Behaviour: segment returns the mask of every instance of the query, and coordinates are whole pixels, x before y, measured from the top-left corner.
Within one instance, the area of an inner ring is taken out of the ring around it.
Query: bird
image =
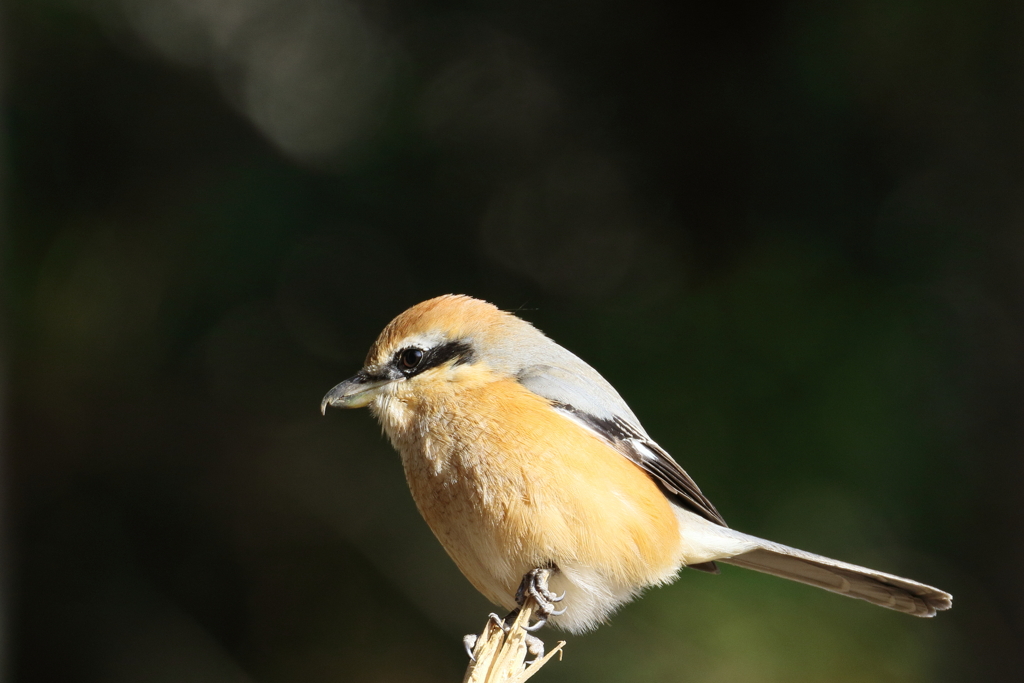
[[[426,523],[469,582],[490,601],[514,612],[531,596],[538,602],[536,628],[546,623],[575,634],[594,629],[646,589],[673,581],[684,567],[716,574],[721,562],[800,582],[914,616],[929,617],[952,606],[951,594],[909,579],[817,555],[733,530],[683,468],[649,436],[622,397],[596,370],[519,316],[471,296],[448,294],[416,304],[393,319],[372,344],[361,370],[326,393],[320,409],[368,407],[399,454],[413,499]]]

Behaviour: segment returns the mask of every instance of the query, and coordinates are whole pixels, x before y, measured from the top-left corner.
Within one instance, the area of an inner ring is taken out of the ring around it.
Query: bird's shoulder
[[[574,365],[581,364],[587,370],[581,373],[578,367],[562,367],[546,363],[524,368],[517,377],[518,381],[529,390],[548,400],[552,410],[584,427],[605,441],[623,456],[636,464],[649,474],[673,502],[720,526],[727,526],[721,515],[683,468],[659,445],[645,431],[636,417],[615,389],[594,370],[574,356]]]

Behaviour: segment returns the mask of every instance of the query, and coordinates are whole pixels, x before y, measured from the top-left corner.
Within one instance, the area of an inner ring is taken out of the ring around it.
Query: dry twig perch
[[[529,623],[531,616],[536,608],[536,603],[531,599],[524,605],[507,634],[493,619],[489,619],[483,631],[478,637],[473,652],[474,661],[470,662],[465,675],[463,683],[522,683],[530,678],[556,654],[561,658],[561,651],[566,641],[559,641],[552,650],[543,657],[527,665],[525,661],[528,654],[526,638],[529,633],[522,628]]]

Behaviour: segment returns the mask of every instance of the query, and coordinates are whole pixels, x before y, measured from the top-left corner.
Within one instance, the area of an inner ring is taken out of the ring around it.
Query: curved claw
[[[559,610],[551,610],[548,612],[548,616],[559,616],[565,613],[568,609],[568,607],[566,607]]]
[[[542,616],[535,624],[531,625],[523,626],[523,629],[529,632],[534,632],[538,630],[544,626],[547,622],[547,617]]]
[[[469,634],[463,637],[463,642],[467,655],[472,662],[475,662],[476,660],[473,654],[478,638],[477,634]]]
[[[511,624],[514,620],[519,610],[513,610],[513,612],[508,615],[503,619],[494,613],[489,613],[489,621],[493,623],[505,633],[510,632]]]
[[[564,592],[559,596],[555,597],[549,597],[548,600],[553,603],[561,602],[565,598],[566,594],[566,591],[562,591]]]

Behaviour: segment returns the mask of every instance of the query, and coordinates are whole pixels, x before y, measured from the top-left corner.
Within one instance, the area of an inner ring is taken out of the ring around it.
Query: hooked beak
[[[321,413],[324,414],[328,406],[340,408],[358,408],[366,406],[376,398],[381,388],[394,380],[388,379],[382,379],[370,377],[363,370],[354,376],[337,385],[326,394],[321,403]]]

